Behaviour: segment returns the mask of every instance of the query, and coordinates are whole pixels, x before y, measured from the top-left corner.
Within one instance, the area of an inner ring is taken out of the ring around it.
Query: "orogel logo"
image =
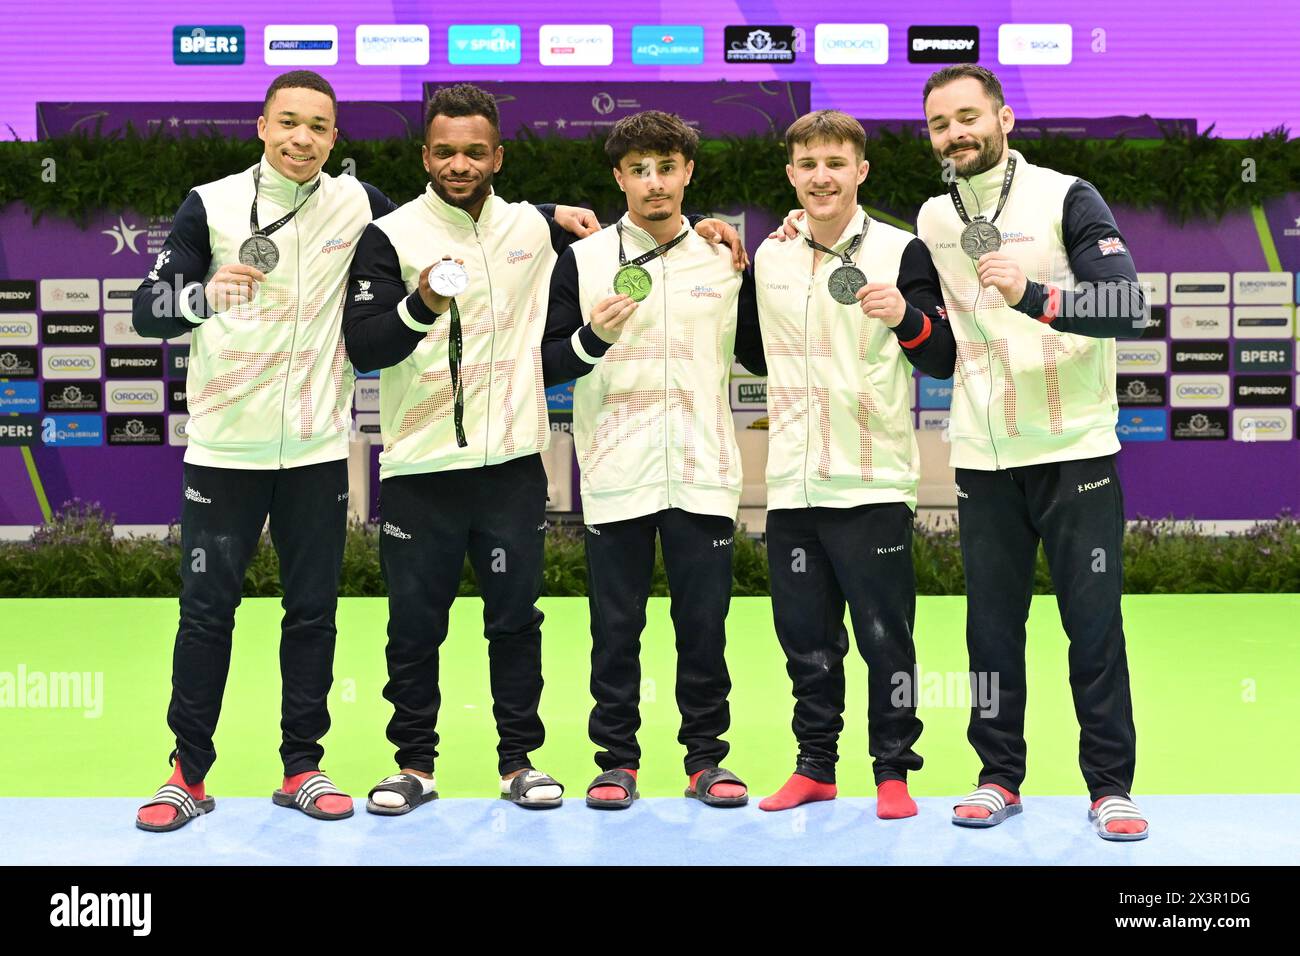
[[[82,893],[77,885],[73,885],[68,893],[56,893],[51,898],[50,926],[58,928],[101,927],[131,927],[133,936],[149,936],[151,931],[152,894],[147,892],[139,893]]]

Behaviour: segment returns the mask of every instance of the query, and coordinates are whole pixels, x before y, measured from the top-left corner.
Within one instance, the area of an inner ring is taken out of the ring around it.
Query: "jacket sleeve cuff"
[[[179,309],[184,319],[195,325],[201,324],[212,315],[207,302],[203,284],[195,282],[183,288],[178,301]]]
[[[906,348],[912,348],[921,344],[929,337],[931,326],[929,318],[919,309],[909,303],[906,307],[903,319],[893,330],[901,345]]]
[[[398,304],[397,309],[398,314],[404,324],[415,332],[428,333],[439,314],[434,312],[422,301],[418,289]]]
[[[610,343],[605,342],[599,338],[590,325],[584,325],[574,333],[571,340],[575,353],[588,364],[595,365],[610,347]]]

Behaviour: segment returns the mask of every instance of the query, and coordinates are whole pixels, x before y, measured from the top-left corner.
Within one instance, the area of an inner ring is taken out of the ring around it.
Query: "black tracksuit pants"
[[[1124,511],[1114,455],[996,471],[957,469],[960,538],[967,586],[967,639],[971,671],[989,682],[997,674],[996,712],[983,717],[979,705],[973,706],[967,736],[982,761],[980,783],[996,783],[1017,794],[1026,772],[1026,746],[1023,732],[1026,697],[1025,661],[1026,625],[1032,593],[1037,546],[1043,542],[1069,647],[1070,684],[1080,729],[1079,763],[1091,798],[1129,794],[1135,770],[1135,736],[1121,612]]]
[[[847,602],[858,650],[868,665],[868,732],[875,781],[906,780],[908,770],[920,770],[923,760],[912,749],[923,729],[916,715],[915,692],[895,698],[898,687],[917,687],[913,630],[915,614],[915,578],[912,560],[913,511],[903,502],[841,508],[820,507],[770,510],[766,529],[773,612],[777,635],[786,656],[795,699],[793,728],[799,749],[795,772],[822,782],[834,783],[838,737],[844,726],[845,684],[843,661],[849,647],[844,621]]]
[[[332,681],[337,595],[346,533],[348,482],[346,459],[290,469],[260,470],[184,465],[180,618],[173,659],[173,691],[167,716],[186,783],[202,782],[217,756],[213,743],[229,668],[235,612],[241,600],[242,584],[268,515],[284,592],[280,658],[282,685],[281,755],[286,776],[318,768],[324,751],[319,742],[330,726],[326,700]]]
[[[386,699],[395,707],[387,732],[399,766],[432,773],[439,739],[436,727],[440,704],[439,651],[447,635],[450,613],[467,553],[484,600],[484,632],[487,639],[493,711],[499,736],[498,762],[501,775],[531,766],[529,753],[543,745],[544,729],[537,712],[543,685],[541,666],[541,611],[535,606],[542,587],[547,480],[540,455],[531,454],[492,466],[392,477],[381,481],[380,562],[389,593]]]
[[[640,724],[641,672],[639,654],[655,560],[655,537],[659,535],[668,582],[677,653],[676,701],[682,718],[678,740],[686,747],[685,769],[688,774],[720,765],[730,748],[721,738],[730,725],[728,698],[731,684],[725,660],[725,623],[731,595],[734,524],[731,518],[693,513],[674,508],[637,518],[587,526],[586,540],[592,643],[591,692],[595,702],[589,721],[589,738],[602,749],[594,757],[600,769],[639,768],[640,750],[636,737]]]

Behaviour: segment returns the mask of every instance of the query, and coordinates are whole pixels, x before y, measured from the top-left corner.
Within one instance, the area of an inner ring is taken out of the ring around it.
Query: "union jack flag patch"
[[[1116,254],[1127,254],[1127,249],[1121,240],[1117,236],[1098,240],[1098,246],[1102,255],[1105,256]]]

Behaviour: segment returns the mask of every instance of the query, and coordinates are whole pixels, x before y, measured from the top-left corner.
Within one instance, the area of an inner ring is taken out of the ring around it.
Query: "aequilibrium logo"
[[[632,60],[634,64],[647,65],[693,65],[702,64],[704,59],[704,31],[701,25],[664,25],[660,26],[634,26],[632,32]]]
[[[173,62],[177,65],[243,64],[245,56],[245,32],[243,26],[201,26],[179,25],[173,27]]]

